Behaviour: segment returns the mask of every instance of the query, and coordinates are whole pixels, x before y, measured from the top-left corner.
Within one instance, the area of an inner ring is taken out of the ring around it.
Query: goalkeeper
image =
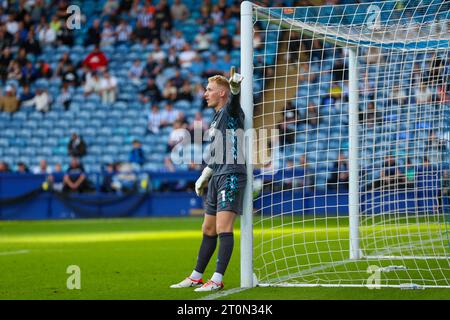
[[[202,227],[203,237],[198,254],[196,266],[190,276],[179,283],[171,286],[173,288],[199,287],[194,291],[201,292],[218,290],[223,288],[223,277],[231,257],[234,245],[233,225],[237,214],[242,214],[243,198],[246,181],[246,168],[243,155],[242,139],[238,139],[237,130],[244,130],[244,114],[239,101],[240,85],[242,78],[232,66],[230,73],[230,79],[217,75],[209,78],[204,96],[208,107],[215,108],[215,114],[210,126],[209,132],[211,139],[211,150],[216,150],[213,159],[203,171],[195,185],[195,189],[198,196],[202,196],[207,185],[208,187],[205,204],[205,213]],[[219,246],[215,272],[208,282],[203,283],[203,274],[216,248],[218,240]],[[221,151],[225,148],[224,152],[218,156],[217,151]]]

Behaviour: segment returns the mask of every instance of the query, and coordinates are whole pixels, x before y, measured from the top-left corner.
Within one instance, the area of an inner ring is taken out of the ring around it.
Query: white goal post
[[[256,140],[246,142],[247,184],[244,200],[244,213],[241,219],[241,287],[266,286],[350,286],[414,288],[450,288],[450,49],[450,4],[442,0],[410,0],[402,1],[363,2],[341,5],[310,7],[261,7],[245,0],[241,5],[241,72],[244,77],[241,92],[241,103],[246,117],[245,130],[256,129]],[[258,134],[260,128],[274,133],[268,137]]]

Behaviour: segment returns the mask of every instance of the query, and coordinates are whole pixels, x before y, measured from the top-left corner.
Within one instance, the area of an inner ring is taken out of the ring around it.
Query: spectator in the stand
[[[50,27],[50,26],[46,21],[41,27],[38,32],[38,38],[41,45],[45,45],[45,46],[49,45],[53,45],[56,41],[57,35],[54,29]]]
[[[417,104],[427,104],[432,102],[433,95],[432,91],[425,83],[421,82],[419,85],[419,87],[414,89],[414,93],[415,99]]]
[[[117,11],[118,11],[120,5],[118,0],[106,0],[108,1],[104,2],[102,13],[102,16],[110,17],[111,16],[115,16]]]
[[[36,110],[42,113],[46,113],[50,110],[51,98],[48,93],[47,91],[42,88],[37,88],[36,90],[36,94],[34,98],[34,103]]]
[[[38,77],[38,72],[33,65],[34,64],[30,61],[28,61],[24,67],[22,69],[22,74],[20,82],[22,85],[26,83],[27,84],[32,84]]]
[[[161,125],[164,126],[171,126],[178,117],[179,115],[179,111],[174,109],[172,103],[166,103],[164,110],[162,112],[162,118]]]
[[[34,105],[33,104],[33,102],[35,95],[32,91],[31,93],[30,86],[27,84],[25,84],[22,89],[22,91],[20,95],[19,96],[19,103],[21,107],[23,106],[25,107]]]
[[[69,90],[68,84],[66,83],[64,83],[58,97],[57,98],[57,103],[64,106],[65,111],[69,110],[72,100],[72,95]]]
[[[96,71],[91,72],[93,73],[87,74],[85,83],[84,88],[84,95],[87,96],[91,94],[95,93],[99,95],[101,94],[101,79],[98,72]]]
[[[73,61],[71,60],[69,52],[64,52],[66,53],[63,53],[57,64],[55,71],[55,75],[59,77],[62,77],[63,75],[69,68],[73,63]]]
[[[159,40],[157,41],[161,42],[161,37],[160,26],[157,25],[155,20],[151,20],[148,27],[149,31],[148,38],[147,38],[150,43],[151,43],[155,40]]]
[[[204,134],[208,129],[209,127],[207,122],[203,119],[202,113],[198,111],[197,113],[196,111],[194,118],[192,122],[189,126],[188,128],[190,133],[193,138],[194,136],[194,132],[196,132],[198,130],[202,138]]]
[[[15,89],[10,85],[8,85],[5,89],[5,94],[1,96],[0,97],[0,111],[9,112],[9,113],[13,113],[19,110],[19,101],[17,97],[16,96]]]
[[[170,42],[170,46],[174,47],[177,51],[181,51],[185,45],[186,43],[186,41],[184,37],[182,32],[180,30],[176,30],[174,31],[174,35],[171,39]]]
[[[39,162],[39,165],[33,168],[32,172],[35,174],[51,174],[52,172],[51,168],[48,165],[46,160],[45,159],[41,159]]]
[[[80,193],[88,190],[88,184],[87,179],[83,165],[80,162],[76,157],[72,157],[70,163],[69,167],[64,175],[63,180],[64,185],[63,190],[65,192],[76,192]]]
[[[74,66],[71,64],[70,63],[67,67],[66,71],[62,74],[62,81],[63,83],[69,85],[67,86],[72,86],[77,87],[79,84],[79,78]]]
[[[405,89],[400,86],[401,85],[398,85],[394,86],[391,93],[390,94],[390,100],[393,105],[401,106],[405,106],[406,105],[408,100],[408,96]]]
[[[9,165],[4,161],[0,161],[0,174],[3,173],[8,173],[10,172]]]
[[[114,163],[110,163],[106,165],[106,169],[103,173],[103,178],[102,183],[100,187],[100,191],[104,193],[108,193],[113,192],[115,191],[112,185],[113,181],[113,177],[116,172]]]
[[[215,25],[223,25],[224,21],[224,15],[222,11],[220,9],[218,5],[214,5],[212,8],[211,16],[213,20]]]
[[[50,23],[49,22],[50,27],[54,30],[57,35],[61,28],[61,22],[56,15],[52,17]]]
[[[10,80],[18,80],[20,81],[22,76],[22,72],[19,63],[15,60],[14,60],[10,62],[10,63],[7,70],[7,79]]]
[[[348,162],[344,154],[340,153],[337,160],[334,164],[331,175],[327,182],[329,188],[338,192],[344,192],[348,191],[349,185],[349,167]]]
[[[319,122],[319,116],[318,109],[317,105],[312,102],[310,102],[308,106],[306,117],[307,123],[311,126],[315,128],[318,126]]]
[[[160,0],[158,4],[157,4],[155,8],[156,10],[154,18],[155,21],[158,26],[162,26],[167,23],[169,30],[172,26],[172,22],[171,9],[167,1],[168,0]]]
[[[53,72],[51,68],[50,64],[41,59],[39,59],[36,64],[35,67],[37,71],[38,75],[38,78],[45,78],[50,79],[52,76]]]
[[[91,71],[104,70],[108,64],[108,62],[107,58],[103,52],[100,49],[99,45],[95,45],[93,51],[89,53],[83,61],[83,66],[88,68]]]
[[[148,42],[149,37],[150,39],[150,28],[146,26],[143,26],[141,22],[139,21],[137,21],[132,33],[131,37],[134,41],[139,42],[140,42],[144,45],[146,45]]]
[[[145,161],[145,157],[141,142],[136,139],[132,141],[132,150],[130,151],[129,158],[129,162],[132,163],[136,164],[142,167],[144,165]]]
[[[222,28],[221,31],[221,33],[218,40],[218,45],[220,50],[226,50],[224,51],[230,52],[233,48],[233,40],[231,36],[230,36],[227,28]]]
[[[158,134],[160,130],[162,122],[162,115],[157,104],[153,104],[151,107],[151,111],[148,114],[148,118],[147,133]]]
[[[85,141],[75,132],[73,132],[71,136],[71,138],[68,144],[68,154],[73,157],[79,158],[85,156],[87,153],[87,149]]]
[[[205,27],[201,26],[198,33],[195,35],[194,39],[197,51],[202,52],[209,50],[210,50],[212,42],[212,38],[211,34],[207,33]]]
[[[147,79],[147,83],[145,89],[141,90],[140,95],[139,97],[141,102],[146,103],[150,102],[152,103],[156,103],[161,101],[161,93],[154,79],[155,78],[149,78]]]
[[[2,53],[0,57],[0,79],[4,85],[8,77],[8,68],[13,58],[11,51],[9,47],[4,47],[2,51]],[[1,33],[1,28],[0,30],[0,40],[2,36]],[[1,40],[0,41],[0,48],[2,47]]]
[[[128,72],[128,77],[132,83],[138,86],[141,84],[141,79],[143,75],[144,71],[144,67],[139,59],[135,59],[133,63]]]
[[[182,124],[181,121],[176,120],[173,124],[172,131],[169,136],[168,142],[167,145],[167,152],[171,152],[173,148],[177,145],[186,141],[186,135],[187,131],[186,130],[182,128]]]
[[[163,98],[169,101],[169,102],[173,102],[176,101],[177,97],[178,90],[176,86],[174,85],[173,80],[168,80],[165,85],[162,94]]]
[[[189,81],[186,80],[183,85],[179,90],[177,94],[177,101],[180,100],[185,100],[190,102],[193,100],[192,89]]]
[[[118,81],[116,77],[110,74],[108,70],[106,70],[103,75],[103,76],[100,80],[100,92],[102,99],[103,104],[111,104],[115,102],[116,100],[117,93],[118,89]]]
[[[100,45],[103,46],[110,46],[115,44],[116,39],[116,35],[114,26],[109,22],[111,21],[105,20],[103,24],[103,28],[101,34],[101,38]]]
[[[99,44],[101,39],[101,23],[100,19],[96,19],[92,22],[92,26],[88,29],[86,38],[85,39],[84,45],[87,46],[94,44],[95,45]]]
[[[60,45],[64,45],[72,47],[74,44],[75,39],[74,36],[74,31],[71,29],[65,24],[63,24],[61,28],[61,29],[57,35],[57,44]]]
[[[165,52],[161,49],[159,41],[152,41],[153,49],[151,53],[150,54],[155,62],[163,65],[165,62],[166,57],[167,57]]]
[[[137,16],[137,21],[138,21],[143,25],[141,26],[148,27],[150,23],[150,22],[153,18],[153,16],[155,12],[155,10],[154,6],[152,11],[151,8],[147,8],[146,6],[143,6]]]
[[[168,21],[164,21],[161,26],[160,33],[160,38],[162,43],[169,43],[172,36],[172,29],[171,25]]]
[[[39,42],[37,41],[36,41],[34,29],[32,27],[28,32],[26,40],[23,43],[23,47],[27,53],[30,53],[36,56],[40,54],[41,54],[41,47]]]
[[[162,63],[158,63],[150,53],[147,57],[147,58],[143,73],[144,77],[151,78],[155,78],[161,73],[163,69],[163,65]]]
[[[197,56],[197,52],[196,51],[192,49],[191,45],[188,43],[186,43],[182,51],[179,55],[179,62],[181,67],[184,68],[188,68],[192,66],[192,63]]]
[[[117,36],[117,39],[116,44],[120,45],[123,44],[127,44],[131,40],[133,29],[125,19],[121,19],[119,25],[116,27],[115,32]]]
[[[168,68],[178,68],[180,67],[179,54],[174,47],[170,47],[167,54],[165,66],[163,67]]]
[[[184,77],[181,74],[180,70],[177,69],[175,72],[174,76],[171,78],[170,79],[173,83],[174,86],[178,89],[180,89],[183,85],[185,81]]]
[[[399,183],[403,184],[404,182],[404,177],[396,163],[395,158],[391,155],[386,155],[383,165],[381,173],[382,186],[384,187],[391,188],[395,188]]]
[[[19,173],[23,174],[28,173],[30,172],[28,168],[25,163],[21,162],[18,162],[17,164],[17,168],[16,172]]]
[[[279,131],[279,142],[280,146],[291,145],[295,142],[295,130],[290,127],[285,121],[283,121],[276,127]]]
[[[185,4],[180,1],[182,0],[175,0],[170,9],[172,19],[179,22],[179,21],[183,21],[187,19],[190,15],[189,10]]]

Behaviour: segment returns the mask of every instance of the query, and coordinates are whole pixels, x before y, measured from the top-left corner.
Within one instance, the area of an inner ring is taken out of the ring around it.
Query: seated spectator
[[[25,174],[30,172],[28,168],[25,163],[21,162],[18,162],[17,165],[17,170],[16,172],[21,174]]]
[[[2,51],[2,53],[0,56],[0,80],[4,83],[5,83],[8,77],[8,68],[13,58],[11,51],[9,47],[5,47]],[[4,30],[2,34],[2,31],[0,26],[0,38],[1,40],[3,36],[3,42],[7,44],[7,41],[5,41]]]
[[[66,111],[70,109],[70,107],[72,100],[72,94],[69,92],[68,85],[67,83],[64,83],[61,90],[59,95],[57,98],[57,103],[63,105],[65,110]]]
[[[390,94],[390,100],[393,105],[402,106],[406,105],[406,104],[408,100],[408,96],[405,89],[399,86],[399,85],[395,85],[397,86],[394,86],[391,93]]]
[[[33,100],[34,100],[34,105],[37,111],[44,113],[48,112],[50,109],[51,98],[46,90],[42,89],[43,88],[39,88],[36,90],[36,94]]]
[[[349,187],[349,167],[348,162],[344,154],[340,153],[337,160],[334,164],[331,175],[327,182],[329,188],[338,192],[344,192],[348,191]]]
[[[175,122],[179,115],[179,111],[174,109],[172,103],[168,103],[165,105],[165,109],[162,111],[162,115],[161,126],[170,126]]]
[[[176,120],[173,124],[173,129],[169,136],[168,142],[167,145],[167,152],[171,152],[175,146],[186,141],[187,134],[186,130],[182,128],[182,124],[181,121]]]
[[[20,82],[22,85],[26,84],[30,84],[34,82],[38,77],[39,76],[38,71],[33,65],[31,61],[27,61],[26,65],[21,69],[22,74]]]
[[[179,54],[176,50],[175,48],[171,47],[168,50],[167,58],[166,59],[165,68],[180,68],[179,58]]]
[[[115,32],[117,36],[117,39],[116,44],[121,45],[119,44],[124,44],[129,43],[130,39],[131,40],[133,29],[125,19],[121,19],[121,20],[118,26],[116,27]]]
[[[106,169],[103,173],[102,178],[102,183],[100,187],[100,191],[104,193],[110,193],[115,191],[113,187],[113,177],[116,173],[115,166],[113,163],[109,163],[108,165],[107,163]]]
[[[55,75],[59,77],[62,77],[64,73],[68,70],[69,66],[73,65],[73,61],[71,60],[70,55],[67,51],[66,53],[63,53],[57,64],[55,71]]]
[[[159,41],[156,40],[152,42],[153,48],[152,52],[150,54],[153,59],[157,64],[164,65],[167,57],[166,53],[162,50],[160,46]]]
[[[145,157],[141,142],[139,140],[135,139],[132,143],[133,147],[129,155],[129,162],[132,163],[136,164],[142,167],[145,162]]]
[[[144,69],[144,67],[139,59],[135,59],[133,63],[128,72],[128,76],[132,83],[135,85],[139,86],[141,83],[141,79],[143,75]]]
[[[76,157],[72,157],[69,167],[66,172],[63,178],[63,192],[75,192],[80,193],[85,192],[89,190],[89,186],[83,165],[79,161]]]
[[[86,155],[87,154],[86,145],[83,139],[74,132],[73,132],[70,140],[68,144],[68,154],[73,157],[82,157]]]
[[[155,61],[153,56],[150,53],[147,57],[146,63],[143,72],[144,77],[151,78],[155,78],[162,72],[164,65]]]
[[[433,94],[432,90],[424,83],[420,83],[419,87],[414,89],[414,93],[416,102],[418,104],[427,104],[432,102]]]
[[[51,190],[56,190],[54,191],[62,192],[64,187],[64,174],[62,170],[62,167],[60,163],[56,163],[54,167],[53,172],[47,177],[47,181],[50,185]]]
[[[103,76],[100,80],[100,96],[101,94],[103,104],[111,104],[115,102],[116,100],[117,93],[118,89],[118,82],[116,77],[112,75],[106,70],[103,75]]]
[[[19,101],[16,96],[14,88],[12,86],[8,85],[5,89],[5,94],[1,96],[0,97],[0,111],[8,112],[9,113],[13,113],[19,110]]]
[[[174,85],[173,80],[168,80],[165,85],[162,94],[163,98],[169,101],[169,102],[173,102],[177,100],[177,96],[178,90],[176,86]]]
[[[222,11],[220,9],[218,5],[214,5],[212,8],[211,17],[213,20],[215,25],[223,25],[224,21],[224,15]]]
[[[148,115],[148,118],[147,133],[158,134],[160,130],[162,122],[162,115],[160,111],[159,113],[159,107],[156,103],[151,106],[151,110]]]
[[[114,28],[110,22],[111,21],[106,20],[103,24],[103,28],[101,34],[100,46],[110,46],[114,45],[116,40],[116,36]]]
[[[45,159],[41,159],[39,162],[39,165],[33,168],[32,172],[34,173],[32,174],[51,174],[52,172],[51,168],[47,165],[47,161]]]
[[[192,90],[189,81],[185,81],[183,85],[178,91],[176,99],[177,101],[180,100],[185,100],[191,102],[193,99]]]
[[[22,71],[19,64],[16,60],[12,60],[9,65],[7,69],[7,79],[12,80],[16,80],[20,81],[22,76]]]
[[[180,89],[183,85],[185,81],[184,77],[181,74],[180,70],[177,69],[175,72],[174,76],[171,78],[170,79],[177,89]]]
[[[31,106],[34,104],[34,99],[35,95],[34,93],[30,91],[30,86],[27,84],[26,83],[23,87],[21,94],[19,96],[19,104],[24,107]]]
[[[172,37],[170,42],[170,46],[175,48],[177,51],[181,51],[185,45],[186,43],[186,41],[184,37],[182,32],[179,30],[175,30],[174,32],[174,36]]]
[[[84,95],[87,96],[94,93],[101,95],[102,90],[101,81],[100,77],[97,71],[93,71],[92,73],[88,74],[87,73],[86,80],[84,87]]]
[[[140,93],[140,97],[139,97],[141,102],[146,103],[150,102],[153,103],[157,103],[161,101],[162,97],[161,98],[161,93],[158,87],[155,82],[154,78],[148,78],[146,86]]]
[[[143,26],[141,22],[137,20],[136,25],[132,33],[131,38],[134,40],[132,41],[143,43],[141,44],[146,45],[148,42],[149,37],[150,39],[150,28],[147,26]]]
[[[77,87],[79,84],[79,78],[77,72],[75,71],[75,67],[71,64],[67,66],[67,68],[62,75],[62,82],[71,86]]]
[[[279,144],[280,146],[291,145],[295,142],[295,130],[288,125],[285,121],[283,121],[276,127],[279,131]]]
[[[181,2],[181,0],[175,0],[171,7],[170,6],[170,11],[172,19],[176,21],[183,21],[187,19],[190,15],[189,10],[186,5]]]
[[[52,45],[56,42],[57,36],[56,32],[53,28],[52,29],[48,23],[45,23],[39,27],[38,28],[38,37],[39,41],[42,46],[47,46]]]
[[[228,28],[222,28],[221,31],[221,33],[218,40],[218,44],[219,50],[223,50],[229,52],[233,49],[233,40],[231,36],[229,35]]]
[[[161,42],[161,34],[160,30],[161,26],[157,25],[155,20],[151,20],[149,23],[148,28],[148,34],[147,41],[151,43],[156,40],[159,42]]]
[[[129,163],[120,163],[116,165],[117,171],[113,178],[112,186],[115,191],[120,192],[131,192],[136,190],[137,186],[137,175],[134,173],[132,165]]]
[[[96,45],[100,43],[101,37],[101,23],[100,19],[96,19],[92,22],[92,26],[88,28],[88,29],[84,43],[85,47],[93,44]]]
[[[50,64],[41,59],[39,60],[38,60],[35,66],[36,71],[37,69],[38,78],[44,78],[49,79],[52,77],[53,73]]]
[[[206,28],[202,26],[203,27],[200,27],[199,31],[194,38],[195,43],[197,51],[201,52],[205,51],[210,50],[212,42],[212,35],[206,32]]]
[[[194,50],[192,48],[189,43],[186,43],[183,49],[179,55],[179,59],[180,65],[182,68],[190,68],[192,65],[192,63],[197,56],[197,52]]]
[[[10,171],[9,166],[6,162],[2,161],[0,161],[0,174],[5,173],[9,173]]]
[[[104,2],[102,13],[101,15],[104,16],[108,17],[116,15],[116,13],[118,10],[120,5],[118,0],[108,0]]]
[[[104,53],[101,51],[99,45],[95,45],[95,46],[92,52],[88,54],[82,63],[83,66],[89,68],[87,69],[91,71],[95,71],[99,70],[101,71],[105,70],[108,64],[108,60]]]

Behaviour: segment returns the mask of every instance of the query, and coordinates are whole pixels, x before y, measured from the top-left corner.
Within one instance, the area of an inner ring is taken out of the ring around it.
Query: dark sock
[[[206,268],[208,263],[216,248],[218,235],[212,236],[208,236],[210,235],[203,234],[203,237],[201,245],[199,251],[196,266],[194,270],[200,273],[203,273]]]
[[[233,232],[229,232],[227,233],[223,233],[219,234],[220,241],[219,248],[217,263],[216,268],[216,272],[221,274],[224,275],[229,262],[230,261],[234,245],[234,236]]]

